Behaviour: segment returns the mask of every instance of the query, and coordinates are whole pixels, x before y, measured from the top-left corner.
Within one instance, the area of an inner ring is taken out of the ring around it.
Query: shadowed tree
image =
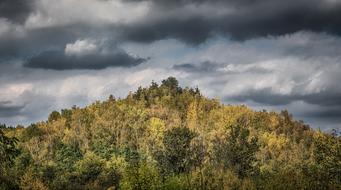
[[[257,143],[257,138],[250,138],[250,132],[243,123],[243,121],[240,121],[235,124],[229,127],[230,131],[227,135],[220,140],[215,141],[215,158],[218,163],[222,163],[226,169],[232,169],[239,177],[243,178],[247,176],[251,176],[257,172],[257,168],[254,166],[256,159],[256,152],[258,151],[259,147]]]

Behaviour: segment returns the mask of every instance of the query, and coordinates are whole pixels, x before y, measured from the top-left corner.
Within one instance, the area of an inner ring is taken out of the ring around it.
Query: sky
[[[110,94],[122,98],[139,86],[147,86],[153,81],[159,82],[170,76],[176,77],[182,86],[198,87],[206,97],[217,98],[227,104],[245,104],[257,110],[279,111],[286,109],[298,120],[303,120],[312,127],[324,130],[341,129],[341,0],[149,0],[0,0],[0,123],[11,125],[25,125],[46,119],[51,111],[71,107],[75,105],[82,107],[97,100],[105,100]]]

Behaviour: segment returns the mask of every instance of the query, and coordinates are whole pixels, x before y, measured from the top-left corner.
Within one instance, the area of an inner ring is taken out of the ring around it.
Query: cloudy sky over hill
[[[287,109],[298,119],[302,119],[316,128],[341,128],[341,1],[335,0],[151,0],[0,0],[0,122],[14,125],[35,122],[46,118],[48,112],[75,105],[83,106],[96,100],[103,100],[111,94],[123,98],[129,91],[134,90],[140,85],[145,86],[153,80],[157,82],[169,76],[175,76],[183,86],[199,87],[206,96],[220,98],[223,102],[233,104],[246,104],[256,109],[278,110]]]

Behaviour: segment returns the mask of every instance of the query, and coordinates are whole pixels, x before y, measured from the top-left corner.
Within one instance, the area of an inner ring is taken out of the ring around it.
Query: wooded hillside
[[[84,108],[75,107],[52,112],[46,121],[35,123],[27,127],[7,127],[3,125],[0,130],[0,189],[61,189],[137,189],[210,189],[214,190],[225,189],[341,189],[341,137],[313,130],[301,121],[297,121],[286,111],[279,113],[263,111],[255,111],[245,106],[224,105],[217,100],[204,97],[198,89],[181,88],[175,78],[170,77],[159,84],[153,82],[148,88],[141,87],[123,99],[117,99],[111,95],[106,101],[94,103]]]

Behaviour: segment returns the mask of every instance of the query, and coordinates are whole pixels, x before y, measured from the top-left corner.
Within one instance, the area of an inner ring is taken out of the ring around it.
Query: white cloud
[[[90,54],[95,52],[99,50],[98,49],[97,45],[89,40],[77,40],[76,42],[67,44],[64,51],[66,55],[81,55]]]
[[[32,90],[33,86],[32,84],[28,83],[13,83],[11,84],[5,84],[0,86],[0,100],[5,101],[11,101],[11,100],[19,97],[26,91]],[[16,100],[15,102],[17,102]]]

